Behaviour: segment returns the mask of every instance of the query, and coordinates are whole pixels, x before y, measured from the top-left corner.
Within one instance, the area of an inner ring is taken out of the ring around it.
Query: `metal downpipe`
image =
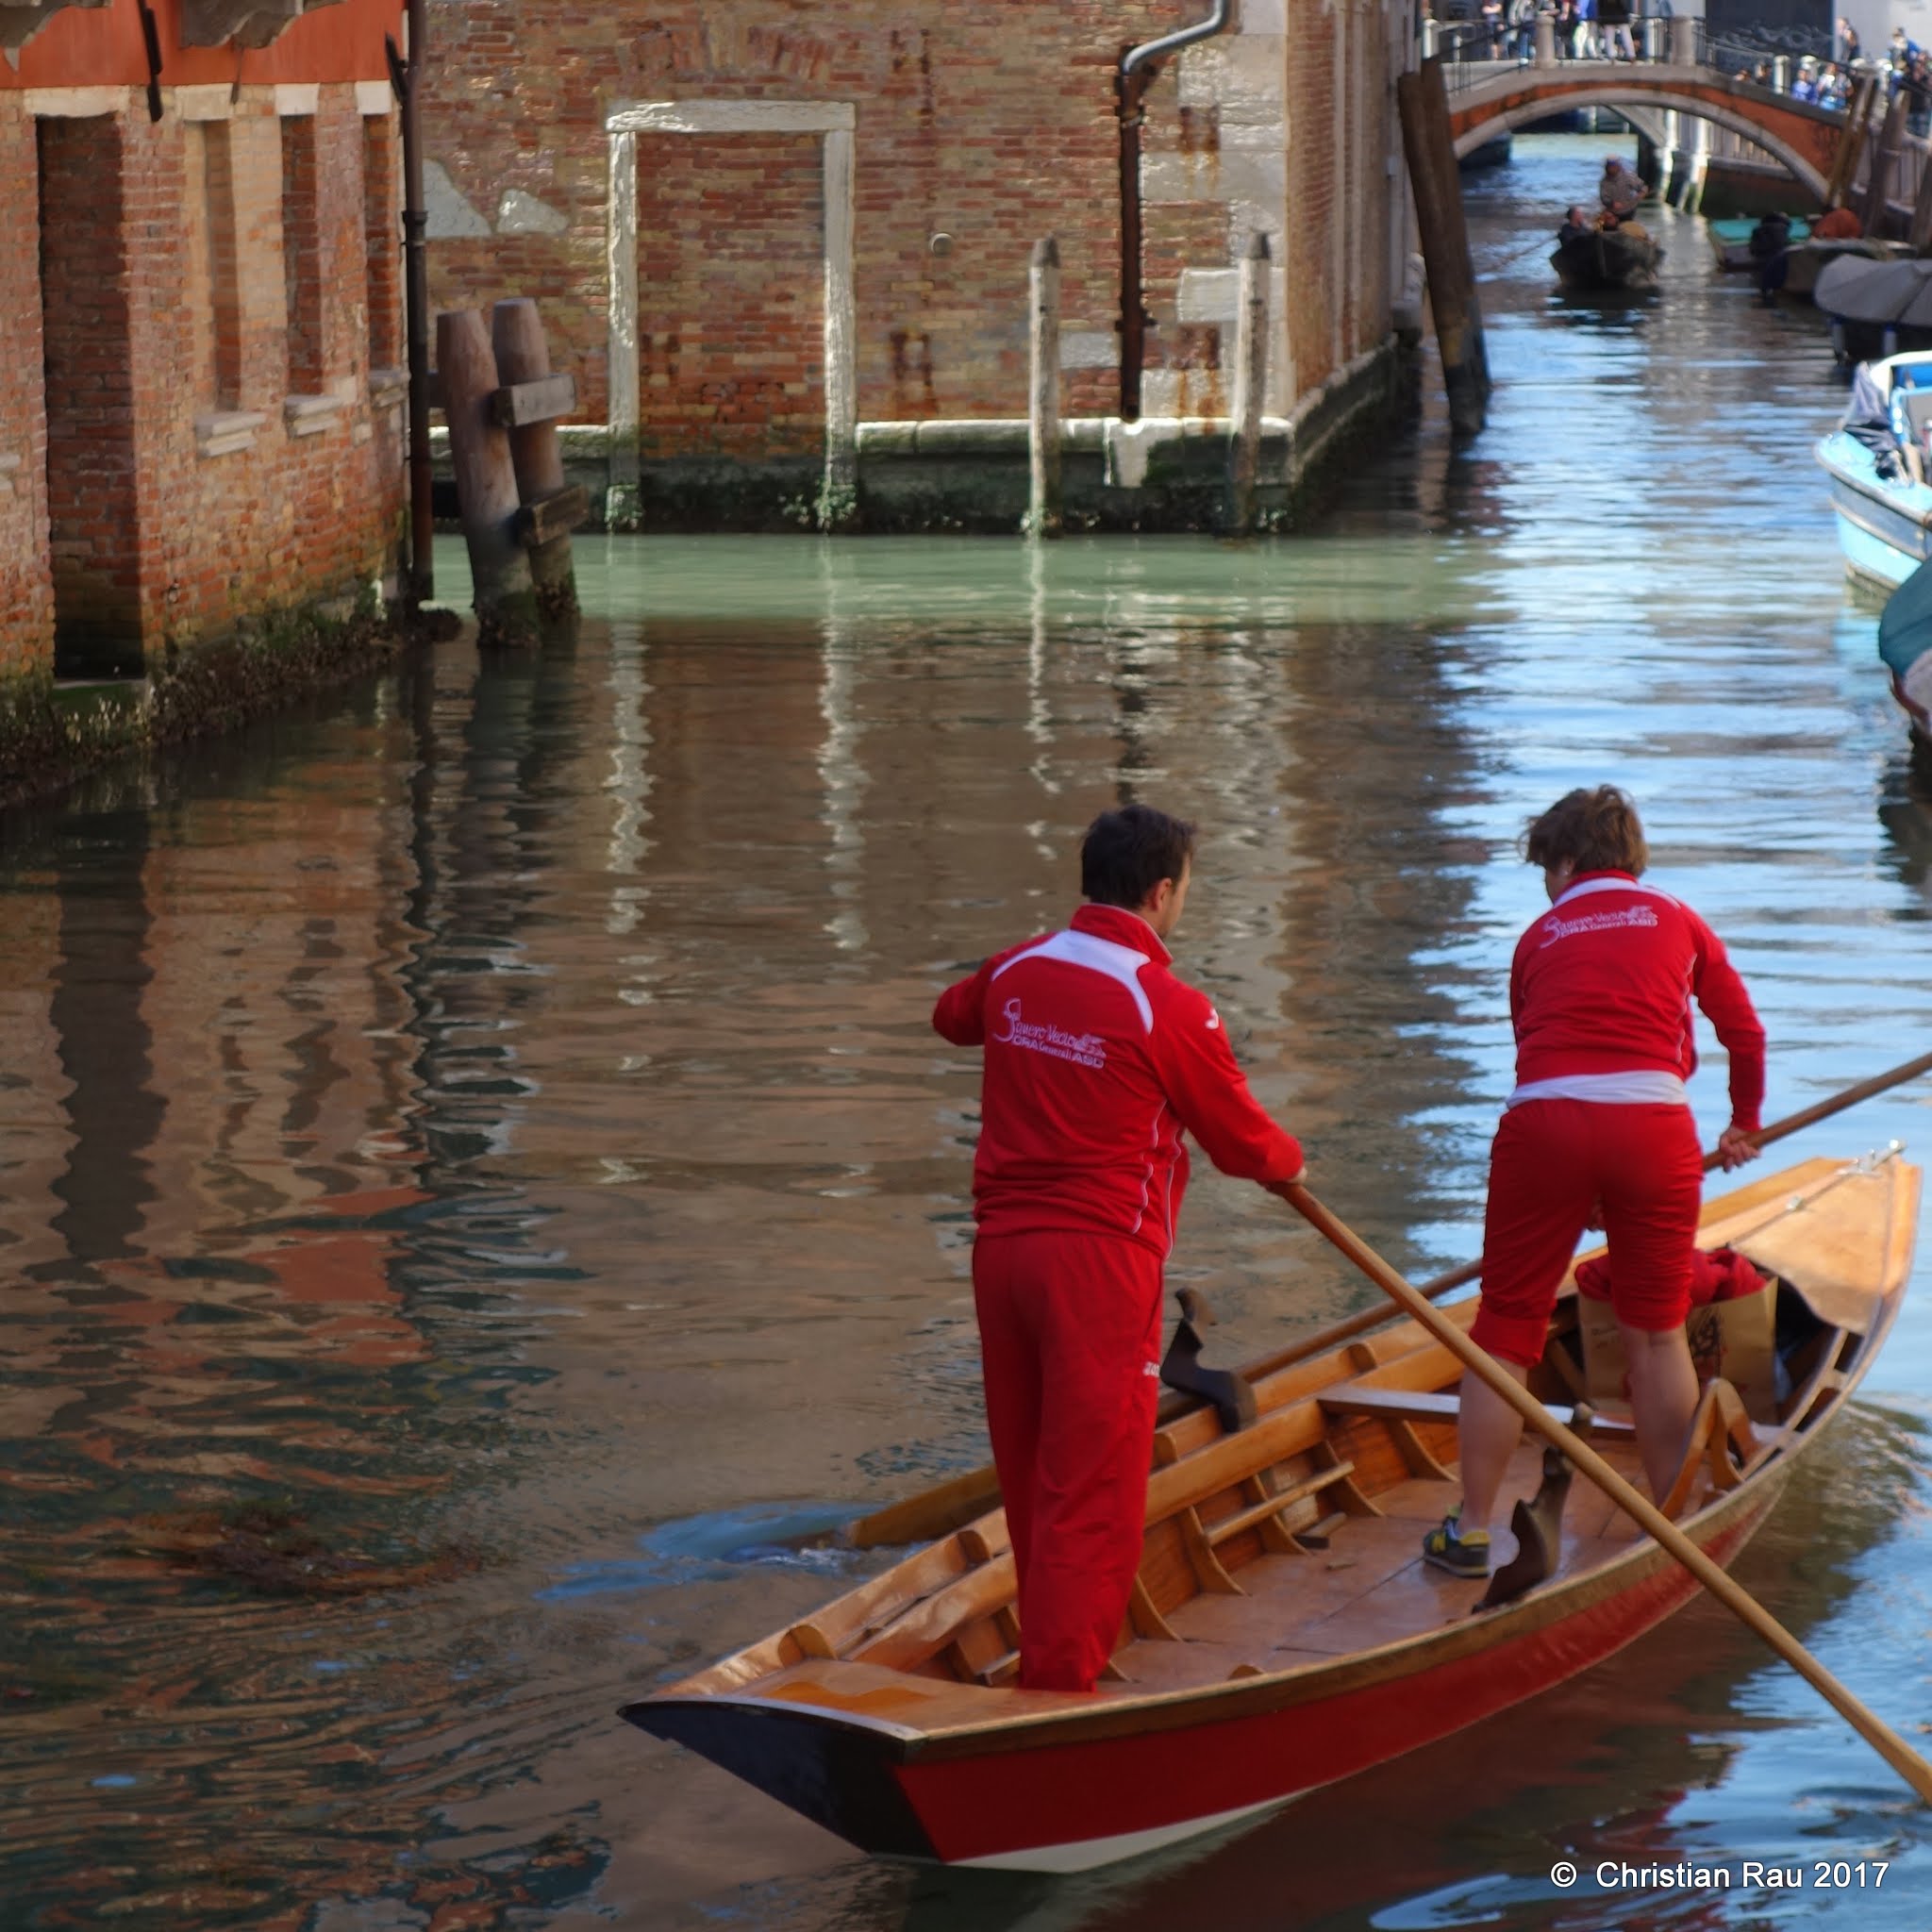
[[[1119,412],[1123,422],[1139,420],[1147,317],[1142,297],[1142,213],[1140,175],[1144,96],[1167,58],[1197,42],[1219,35],[1228,25],[1231,0],[1215,0],[1210,15],[1198,23],[1128,49],[1120,61],[1116,81],[1119,125],[1122,268],[1121,280]]]
[[[434,594],[432,479],[429,435],[430,386],[426,259],[426,205],[420,101],[426,65],[426,0],[407,0],[408,47],[402,101],[402,137],[405,187],[403,219],[408,390],[408,467],[410,511],[409,578],[406,602],[417,608]]]

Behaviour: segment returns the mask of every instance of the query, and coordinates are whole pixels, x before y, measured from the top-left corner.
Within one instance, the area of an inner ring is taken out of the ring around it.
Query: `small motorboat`
[[[1170,1398],[1156,1435],[1141,1565],[1108,1680],[1086,1695],[1016,1689],[1018,1623],[1012,1554],[991,1472],[969,1474],[855,1525],[847,1539],[860,1548],[920,1539],[924,1544],[830,1604],[727,1658],[626,1706],[622,1715],[648,1732],[684,1744],[874,1855],[1062,1873],[1122,1859],[1249,1818],[1519,1704],[1611,1656],[1698,1593],[1692,1578],[1603,1494],[1578,1480],[1549,1523],[1549,1568],[1524,1594],[1484,1607],[1485,1584],[1425,1566],[1419,1539],[1456,1501],[1459,1359],[1416,1323],[1395,1312],[1381,1325],[1316,1338],[1248,1371],[1257,1415],[1232,1430],[1213,1405]],[[1699,1244],[1733,1248],[1770,1278],[1755,1303],[1757,1341],[1719,1359],[1699,1415],[1722,1416],[1689,1456],[1665,1509],[1715,1562],[1730,1564],[1856,1390],[1883,1345],[1901,1305],[1916,1231],[1920,1172],[1890,1155],[1857,1162],[1814,1158],[1706,1203]],[[1621,1363],[1593,1357],[1589,1309],[1566,1282],[1532,1391],[1555,1406],[1599,1398],[1594,1446],[1633,1480],[1639,1466],[1627,1416],[1601,1389],[1621,1389]],[[1506,1498],[1570,1478],[1527,1441],[1511,1467]],[[1444,1309],[1466,1330],[1474,1301]]]
[[[1634,222],[1625,222],[1613,228],[1591,228],[1578,236],[1560,241],[1549,259],[1564,289],[1575,291],[1648,291],[1657,287],[1657,268],[1664,251],[1647,232]]]
[[[1920,351],[1860,365],[1842,425],[1817,444],[1815,454],[1830,479],[1830,492],[1848,575],[1883,591],[1895,591],[1932,555],[1932,490],[1925,482],[1926,436],[1932,428],[1932,353]]]
[[[1710,219],[1706,225],[1718,269],[1729,273],[1746,273],[1755,271],[1757,262],[1750,250],[1750,240],[1758,224],[1752,219]],[[1789,216],[1789,244],[1793,248],[1808,240],[1810,231],[1809,223],[1802,216]]]
[[[1894,356],[1903,351],[1932,348],[1932,259],[1904,258],[1874,260],[1861,256],[1845,256],[1825,265],[1818,275],[1813,294],[1816,306],[1829,317],[1833,350],[1841,364]]]

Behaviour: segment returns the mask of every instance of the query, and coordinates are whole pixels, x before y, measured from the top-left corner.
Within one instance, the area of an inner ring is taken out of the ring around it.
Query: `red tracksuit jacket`
[[[1512,963],[1509,997],[1518,1047],[1517,1089],[1510,1104],[1539,1098],[1682,1100],[1682,1083],[1697,1067],[1691,1000],[1702,1006],[1729,1055],[1733,1123],[1748,1130],[1757,1129],[1764,1087],[1765,1035],[1748,994],[1718,938],[1695,912],[1673,897],[1624,872],[1580,874],[1521,938]],[[1645,1092],[1630,1076],[1651,1076],[1657,1091]]]
[[[1287,1180],[1302,1169],[1302,1150],[1254,1101],[1210,1001],[1171,974],[1171,955],[1146,922],[1124,908],[1089,905],[1076,911],[1069,928],[1003,952],[941,995],[932,1019],[937,1031],[954,1044],[985,1046],[981,1129],[973,1180],[976,1221],[983,1235],[1060,1230],[1130,1237],[1164,1256],[1170,1251],[1190,1166],[1182,1131],[1191,1132],[1217,1167],[1239,1178]]]

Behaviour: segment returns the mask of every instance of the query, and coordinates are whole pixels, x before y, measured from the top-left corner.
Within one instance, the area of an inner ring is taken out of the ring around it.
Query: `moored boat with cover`
[[[1590,1668],[1651,1628],[1697,1591],[1693,1579],[1607,1498],[1578,1478],[1569,1490],[1546,1577],[1521,1597],[1479,1610],[1487,1586],[1424,1566],[1418,1537],[1455,1500],[1458,1358],[1415,1320],[1397,1313],[1289,1350],[1249,1371],[1257,1415],[1230,1434],[1214,1407],[1171,1398],[1156,1438],[1142,1562],[1108,1680],[1088,1695],[1018,1690],[1013,1565],[996,1490],[983,1471],[868,1518],[852,1532],[859,1546],[931,1539],[820,1611],[624,1709],[643,1729],[688,1745],[871,1853],[973,1865],[1068,1872],[1119,1859],[1239,1821],[1461,1729]],[[1898,1313],[1917,1227],[1919,1171],[1891,1157],[1810,1160],[1706,1203],[1699,1245],[1741,1253],[1767,1275],[1758,1357],[1708,1387],[1693,1451],[1665,1510],[1707,1557],[1729,1564],[1872,1365]],[[1573,1404],[1606,1367],[1586,1347],[1587,1312],[1566,1281],[1532,1391],[1553,1405]],[[1636,1475],[1634,1439],[1611,1400],[1596,1422],[1592,1446],[1622,1474]],[[1524,1494],[1561,1474],[1524,1446],[1505,1492]],[[1474,1303],[1441,1310],[1466,1331]]]

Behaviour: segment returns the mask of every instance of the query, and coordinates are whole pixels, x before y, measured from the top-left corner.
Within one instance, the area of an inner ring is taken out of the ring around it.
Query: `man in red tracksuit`
[[[1191,825],[1138,804],[1100,815],[1082,844],[1082,906],[1067,928],[998,954],[940,997],[932,1024],[952,1043],[985,1047],[981,1131],[974,1165],[974,1282],[990,1434],[1004,1494],[1018,1578],[1023,1688],[1091,1690],[1110,1657],[1139,1565],[1158,1379],[1162,1274],[1188,1174],[1187,1131],[1224,1172],[1277,1189],[1301,1177],[1302,1149],[1253,1100],[1211,1003],[1172,974],[1165,940],[1178,922],[1187,893],[1194,835]]]

